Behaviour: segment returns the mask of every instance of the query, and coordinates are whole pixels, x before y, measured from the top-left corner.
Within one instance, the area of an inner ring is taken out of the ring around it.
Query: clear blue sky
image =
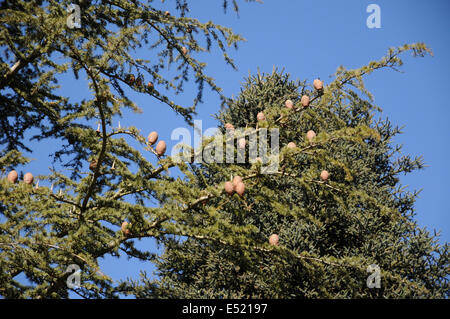
[[[416,203],[418,224],[430,230],[437,229],[442,231],[441,242],[448,242],[450,238],[450,210],[447,205],[450,196],[448,160],[450,156],[449,133],[450,107],[446,94],[450,86],[450,18],[450,1],[444,0],[398,0],[372,1],[356,0],[265,0],[263,4],[241,2],[239,18],[230,10],[225,16],[221,6],[221,0],[192,0],[189,16],[196,17],[203,22],[210,20],[229,27],[246,38],[247,42],[240,44],[238,51],[231,50],[231,54],[239,69],[235,72],[221,60],[219,49],[214,49],[212,56],[202,55],[209,64],[209,73],[228,96],[238,94],[242,80],[250,73],[256,73],[258,67],[263,72],[271,72],[274,65],[291,74],[293,78],[312,80],[318,76],[327,83],[339,64],[349,68],[356,68],[383,56],[389,47],[421,41],[426,43],[434,52],[434,57],[412,58],[408,53],[403,56],[405,64],[402,68],[404,74],[382,69],[366,78],[366,87],[375,95],[375,103],[383,109],[383,116],[389,118],[394,124],[405,125],[404,133],[394,141],[404,145],[404,154],[422,155],[429,168],[402,178],[402,183],[409,186],[408,190],[423,189]],[[139,115],[127,113],[121,124],[139,126],[144,132],[156,130],[168,143],[168,149],[178,141],[169,141],[172,130],[177,127],[187,127],[183,120],[161,104],[144,96],[134,95],[136,102],[144,109],[144,113]],[[152,273],[151,265],[139,262],[129,262],[126,258],[116,259],[107,258],[101,262],[103,272],[116,279],[129,277],[138,278],[139,268]],[[199,106],[197,119],[203,119],[203,129],[218,126],[211,115],[219,110],[218,96],[205,89],[204,103]],[[29,168],[45,175],[49,164],[47,155],[54,147],[51,143],[41,142],[38,150],[31,156],[38,160],[30,164]],[[369,29],[366,25],[366,8],[371,2],[381,6],[381,29]],[[69,96],[79,95],[87,90],[80,88],[82,84],[73,82],[62,89]],[[176,97],[178,102],[189,104],[194,93],[187,87],[185,96]],[[173,1],[168,1],[160,6],[175,12],[171,5]],[[148,241],[142,241],[142,245],[154,245]]]

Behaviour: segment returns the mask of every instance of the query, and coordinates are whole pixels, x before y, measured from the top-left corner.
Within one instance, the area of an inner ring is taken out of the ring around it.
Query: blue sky
[[[446,97],[447,90],[450,86],[450,18],[450,1],[400,0],[393,1],[331,0],[265,0],[263,4],[240,2],[239,18],[230,10],[225,16],[221,6],[221,0],[191,0],[191,11],[188,15],[204,22],[210,20],[229,27],[248,40],[239,45],[239,51],[230,50],[239,70],[234,71],[224,63],[216,47],[211,56],[201,55],[208,64],[208,71],[227,96],[237,95],[244,78],[250,73],[255,74],[258,68],[263,72],[271,72],[273,67],[283,68],[295,79],[305,79],[311,82],[318,76],[327,83],[339,64],[349,68],[357,68],[383,56],[389,47],[416,42],[424,42],[434,51],[434,57],[412,58],[408,52],[403,56],[405,64],[401,69],[404,73],[387,70],[377,71],[365,79],[368,90],[374,94],[376,104],[383,109],[382,117],[388,117],[394,124],[405,125],[404,133],[395,139],[396,143],[404,144],[403,153],[422,156],[429,167],[424,170],[401,178],[402,183],[408,186],[408,190],[423,189],[416,203],[418,224],[430,230],[441,230],[441,243],[448,242],[450,238],[450,211],[448,207],[450,174],[447,163],[450,156],[449,133],[450,107]],[[132,114],[127,111],[120,125],[134,125],[146,132],[157,130],[161,138],[167,140],[169,149],[178,142],[169,140],[173,129],[187,126],[182,119],[165,106],[142,95],[133,94],[134,101],[144,109],[144,114]],[[115,279],[130,277],[137,278],[140,269],[151,273],[153,269],[148,263],[130,262],[125,258],[117,259],[106,258],[101,263],[103,271]],[[203,104],[199,105],[197,119],[203,120],[203,129],[218,126],[211,115],[218,112],[220,103],[216,94],[206,89]],[[46,175],[49,164],[48,155],[56,146],[50,142],[39,142],[39,150],[30,156],[37,159],[26,168]],[[369,29],[366,25],[367,14],[366,9],[371,2],[381,7],[381,29]],[[84,84],[73,81],[61,89],[69,96],[85,94]],[[186,95],[175,97],[177,101],[189,105],[194,94],[187,85]],[[160,8],[167,8],[175,14],[171,1],[166,1]],[[141,245],[154,245],[148,241],[142,241]]]

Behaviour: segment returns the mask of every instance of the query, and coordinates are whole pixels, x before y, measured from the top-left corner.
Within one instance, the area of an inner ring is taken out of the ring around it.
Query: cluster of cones
[[[242,177],[237,175],[238,176],[234,176],[233,180],[231,182],[229,181],[225,182],[224,188],[226,193],[231,196],[235,192],[240,196],[242,197],[244,195],[245,189],[245,185],[242,180]]]
[[[313,82],[313,86],[316,91],[320,94],[324,93],[323,92],[323,81],[322,81],[319,79],[315,79]],[[305,108],[309,106],[310,104],[310,97],[307,95],[303,95],[301,98],[300,102],[303,108],[304,107]],[[289,99],[285,101],[285,104],[286,108],[291,109],[295,109],[295,106],[292,100]]]
[[[7,180],[12,183],[16,183],[18,180],[18,175],[17,171],[13,170],[11,171],[10,171],[7,177]],[[23,178],[24,183],[28,184],[32,184],[34,180],[33,174],[29,172],[25,174]]]
[[[242,196],[243,196],[245,189],[245,185],[242,181],[242,178],[239,176],[235,176],[231,182],[229,181],[225,182],[224,187],[225,191],[228,195],[232,195],[235,192]],[[319,95],[323,94],[323,82],[319,79],[315,79],[313,82],[313,86],[315,90],[319,93]],[[302,95],[300,102],[303,108],[309,107],[311,99],[308,95]],[[272,234],[269,238],[269,244],[274,246],[278,246],[279,242],[279,236],[276,234]],[[329,177],[328,171],[324,170],[320,172],[320,178],[323,182],[327,182]],[[316,134],[313,130],[309,130],[305,136],[311,143],[316,136]],[[289,109],[295,109],[295,106],[292,100],[289,99],[285,101],[285,107]],[[260,122],[267,120],[264,112],[259,112],[257,115],[257,121]],[[246,142],[244,138],[241,138],[238,142],[238,148],[245,148]],[[293,142],[289,142],[287,145],[287,148],[294,149],[298,146]],[[233,124],[227,123],[223,126],[228,130],[233,130],[234,128]]]
[[[159,141],[155,148],[155,151],[158,156],[162,156],[166,152],[167,146],[165,142],[166,141],[160,140],[162,141]],[[154,131],[150,133],[147,138],[148,143],[150,146],[155,144],[159,137],[157,132],[155,131]]]
[[[142,76],[135,77],[134,74],[128,74],[126,77],[126,82],[131,86],[135,86],[139,88],[142,88],[143,84],[143,80]],[[154,87],[154,86],[152,82],[148,82],[146,88],[149,92],[153,91]]]

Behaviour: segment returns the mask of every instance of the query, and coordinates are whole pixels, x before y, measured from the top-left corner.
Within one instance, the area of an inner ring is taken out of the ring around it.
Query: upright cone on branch
[[[288,148],[293,149],[297,147],[295,143],[293,142],[289,142],[287,145]]]
[[[237,185],[241,182],[242,182],[242,177],[238,175],[234,176],[234,177],[232,181],[233,186],[235,189]]]
[[[245,184],[242,182],[238,182],[236,185],[235,190],[238,195],[242,197],[244,195],[245,189]]]
[[[269,238],[269,244],[273,246],[278,246],[279,242],[279,236],[276,234],[272,234]]]
[[[32,174],[33,173],[29,173],[29,172],[25,174],[23,179],[26,184],[32,184],[34,179],[34,178]]]
[[[164,154],[166,151],[166,145],[165,141],[160,141],[157,145],[155,150],[156,150],[157,155],[160,156],[164,155]]]
[[[324,170],[323,170],[320,175],[321,180],[325,182],[328,180],[329,176],[329,175],[328,171]]]
[[[301,103],[303,107],[308,107],[310,103],[310,99],[309,96],[305,95],[304,94],[301,98]]]
[[[321,79],[316,79],[313,81],[313,85],[315,89],[315,90],[319,91],[323,90],[323,81],[319,80]]]
[[[131,224],[127,223],[129,222],[124,221],[121,226],[121,230],[123,234],[123,235],[127,237],[131,235],[131,232],[129,228],[131,227]]]
[[[309,142],[313,142],[311,141],[316,137],[316,133],[312,130],[309,130],[306,135],[307,138]]]
[[[228,181],[226,181],[224,185],[224,189],[225,191],[228,195],[232,195],[234,192],[234,187],[232,182]]]
[[[293,104],[292,100],[289,99],[285,101],[285,104],[286,108],[291,109],[295,108],[294,107],[294,102]]]
[[[12,183],[16,183],[18,179],[18,175],[17,171],[13,170],[11,171],[10,171],[7,177],[8,181]]]
[[[154,132],[151,132],[148,136],[147,140],[149,145],[153,145],[158,139],[158,133],[156,131],[152,131]]]

